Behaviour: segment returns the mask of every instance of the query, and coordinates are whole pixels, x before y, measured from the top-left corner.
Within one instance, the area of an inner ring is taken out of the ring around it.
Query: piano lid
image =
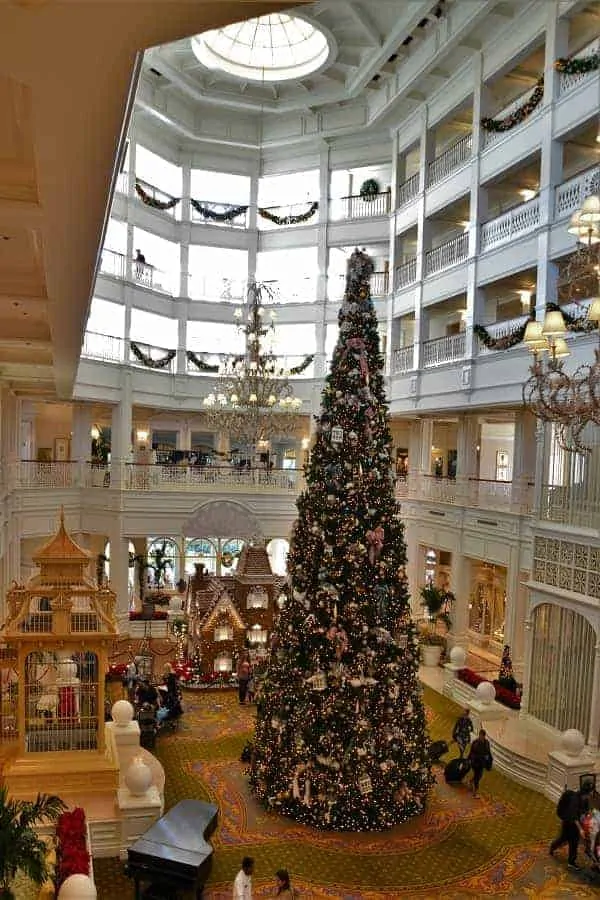
[[[218,806],[201,801],[191,800],[182,800],[148,829],[149,830],[129,848],[128,853],[131,862],[142,857],[168,861],[186,867],[196,867],[213,854],[213,849],[206,839],[216,827],[218,812]]]

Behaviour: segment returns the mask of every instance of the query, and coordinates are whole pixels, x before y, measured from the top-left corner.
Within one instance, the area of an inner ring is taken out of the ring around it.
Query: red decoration
[[[517,710],[521,708],[521,698],[519,694],[509,690],[500,684],[498,680],[492,681],[496,691],[496,700],[509,708]],[[459,679],[470,686],[475,688],[481,683],[485,681],[489,681],[489,679],[483,677],[469,668],[462,668],[456,673]]]
[[[63,882],[72,875],[79,874],[89,876],[90,866],[90,857],[87,847],[85,814],[83,809],[78,807],[61,815],[57,823],[56,833],[57,839],[57,888],[59,889]]]
[[[382,526],[377,526],[375,529],[367,531],[366,535],[366,539],[368,546],[368,556],[370,564],[372,565],[379,560],[383,548],[385,532]]]

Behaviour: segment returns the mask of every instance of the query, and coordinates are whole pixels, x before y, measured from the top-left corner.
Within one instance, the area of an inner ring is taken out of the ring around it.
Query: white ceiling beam
[[[353,0],[344,0],[344,5],[354,20],[360,27],[365,35],[370,44],[376,47],[380,47],[382,42],[381,36],[373,21],[366,11],[361,7],[357,6]]]

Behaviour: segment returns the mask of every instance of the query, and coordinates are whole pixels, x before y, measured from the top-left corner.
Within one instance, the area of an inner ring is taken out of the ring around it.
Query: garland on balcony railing
[[[261,217],[270,221],[277,225],[293,225],[300,224],[307,221],[314,216],[319,207],[318,201],[313,201],[305,212],[300,214],[283,216],[281,217],[273,213],[269,209],[263,208],[258,208],[258,213]]]
[[[525,121],[534,111],[542,101],[544,92],[544,76],[542,75],[537,79],[535,88],[529,98],[520,105],[508,115],[502,119],[486,118],[481,118],[481,125],[484,130],[490,132],[500,133],[508,131]]]
[[[144,189],[139,182],[136,182],[135,189],[137,194],[144,204],[151,208],[164,211],[172,209],[180,202],[181,198],[172,198],[167,201],[160,201],[154,198],[148,193]]]
[[[231,222],[239,216],[246,213],[249,209],[248,205],[242,205],[230,206],[222,212],[218,212],[190,197],[191,205],[195,211],[205,219],[217,222]]]
[[[579,316],[574,316],[565,311],[559,304],[551,302],[546,304],[546,310],[551,311],[559,310],[562,314],[567,330],[574,333],[587,333],[595,331],[598,323],[588,319],[586,314]]]
[[[314,354],[306,356],[302,363],[289,369],[289,375],[297,375],[301,373],[307,369],[314,360]]]
[[[501,337],[495,337],[490,333],[486,327],[477,324],[473,326],[474,333],[486,348],[492,350],[506,350],[511,348],[522,342],[529,319],[528,319],[521,325],[516,327],[515,330]]]
[[[555,70],[562,74],[574,75],[577,74],[585,74],[600,69],[600,53],[596,52],[588,56],[580,57],[575,57],[559,58],[555,61],[554,66]]]
[[[200,371],[208,373],[217,373],[219,370],[219,365],[212,365],[206,362],[199,356],[189,349],[186,353],[186,359],[190,362]]]
[[[372,202],[380,192],[380,185],[375,179],[371,178],[365,180],[362,184],[359,191],[360,199],[366,202]]]
[[[168,350],[164,356],[158,359],[154,359],[143,352],[139,345],[132,341],[130,344],[131,350],[137,360],[147,367],[152,369],[161,370],[167,368],[176,355],[176,350]]]

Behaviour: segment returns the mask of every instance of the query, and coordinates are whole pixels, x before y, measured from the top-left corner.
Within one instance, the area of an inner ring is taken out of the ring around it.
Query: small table
[[[215,805],[195,800],[182,800],[152,826],[149,830],[128,849],[127,875],[135,880],[135,900],[145,897],[160,896],[154,893],[153,888],[163,890],[166,885],[171,892],[170,896],[177,897],[177,890],[195,890],[196,898],[201,898],[204,886],[211,870],[213,849],[208,840],[216,828],[218,817],[218,809]],[[145,894],[141,894],[142,883],[151,883]]]

